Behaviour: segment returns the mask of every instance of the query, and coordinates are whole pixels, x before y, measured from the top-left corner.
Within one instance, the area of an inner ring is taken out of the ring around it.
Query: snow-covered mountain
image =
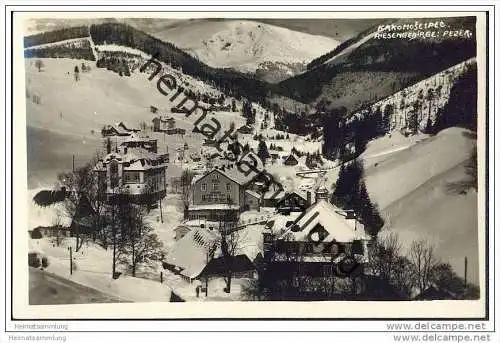
[[[259,72],[258,76],[266,79],[266,70],[274,74],[269,80],[275,82],[294,75],[305,70],[306,64],[315,58],[335,48],[340,42],[332,38],[304,33],[276,26],[248,20],[227,20],[213,21],[204,20],[200,21],[190,21],[162,31],[153,33],[157,38],[171,42],[208,65],[219,68],[230,68],[247,73]]]
[[[459,18],[446,18],[445,23],[451,27],[459,27],[470,32],[471,37],[451,37],[442,35],[432,39],[421,38],[409,39],[382,39],[377,36],[378,29],[377,25],[340,44],[333,50],[313,60],[307,67],[308,71],[281,82],[279,88],[283,96],[306,104],[317,105],[319,101],[324,100],[330,109],[344,107],[351,112],[384,98],[413,84],[471,58],[476,55],[475,28],[475,17],[461,17]],[[401,25],[410,24],[409,18],[387,20],[385,24]]]

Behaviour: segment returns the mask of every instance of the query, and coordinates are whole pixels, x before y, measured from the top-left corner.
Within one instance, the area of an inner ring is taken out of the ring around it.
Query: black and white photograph
[[[24,173],[15,175],[25,196],[22,228],[14,219],[13,229],[22,240],[13,242],[13,254],[26,273],[24,301],[33,313],[49,306],[53,314],[65,306],[140,303],[200,303],[216,311],[227,304],[265,303],[278,309],[281,303],[329,305],[333,316],[340,316],[336,306],[365,305],[372,314],[379,303],[419,309],[443,301],[457,307],[456,317],[477,316],[477,308],[467,314],[467,304],[484,303],[488,279],[486,267],[487,217],[486,21],[484,13],[350,13],[314,16],[219,15],[198,13],[191,15],[90,12],[77,14],[44,12],[20,15],[22,33],[19,44],[25,60],[19,61],[23,111],[15,111],[13,121],[20,117],[26,136]],[[433,307],[437,317],[446,307]],[[267,317],[264,312],[244,316]],[[284,316],[300,317],[301,313],[289,313]]]

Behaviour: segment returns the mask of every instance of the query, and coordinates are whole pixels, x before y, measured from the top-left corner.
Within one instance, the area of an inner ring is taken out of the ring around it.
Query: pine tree
[[[370,135],[370,139],[377,137],[383,134],[384,134],[384,123],[382,113],[380,107],[377,107],[373,115],[369,120],[372,124],[371,126],[370,124],[370,129],[374,129],[373,130]]]
[[[412,133],[416,134],[417,133],[419,128],[418,113],[418,107],[417,105],[417,109],[410,111],[409,116],[408,128],[410,129]]]
[[[382,121],[382,133],[384,134],[390,132],[391,127],[390,122],[392,116],[394,111],[392,103],[385,106],[384,113]]]
[[[266,159],[270,157],[265,141],[261,139],[259,142],[258,146],[258,150],[257,154],[263,163],[264,165],[266,161]]]
[[[340,208],[354,210],[361,222],[365,224],[367,233],[371,235],[376,235],[384,223],[375,205],[371,203],[364,181],[362,180],[363,174],[363,168],[360,162],[356,160],[348,164],[341,166],[333,195],[332,194],[331,202]]]
[[[244,154],[250,152],[250,148],[248,143],[247,142],[243,148],[243,152]]]

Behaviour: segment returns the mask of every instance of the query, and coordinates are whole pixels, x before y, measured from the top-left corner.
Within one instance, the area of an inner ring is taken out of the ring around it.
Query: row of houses
[[[293,295],[293,289],[304,288],[299,291],[303,295],[307,292],[317,294],[314,279],[322,280],[326,278],[343,280],[364,274],[364,266],[368,260],[371,237],[366,234],[364,226],[350,212],[339,209],[328,201],[328,191],[324,189],[316,190],[314,203],[309,203],[297,193],[291,193],[282,199],[289,199],[289,205],[296,206],[293,213],[285,215],[277,213],[266,222],[260,238],[255,241],[243,244],[263,247],[259,251],[246,252],[244,248],[238,250],[235,254],[224,259],[220,254],[220,241],[217,230],[211,230],[207,227],[182,225],[176,228],[176,243],[166,257],[163,267],[191,282],[224,275],[230,267],[234,278],[259,278],[264,288],[271,289],[289,281],[287,292]],[[213,181],[218,179],[214,176],[219,174],[219,181],[230,181],[217,171],[212,171]],[[301,199],[300,207],[292,199]],[[208,179],[200,177],[199,182],[203,183]],[[309,280],[307,287],[301,280]]]
[[[103,126],[101,133],[103,137],[118,136],[130,136],[134,133],[136,133],[140,131],[140,130],[132,127],[128,125],[124,122],[123,121],[115,124],[107,125]]]

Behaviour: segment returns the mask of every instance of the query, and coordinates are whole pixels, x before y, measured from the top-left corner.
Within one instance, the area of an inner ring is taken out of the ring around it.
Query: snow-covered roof
[[[225,167],[223,171],[221,168],[214,168],[208,172],[202,175],[195,176],[192,180],[192,185],[199,181],[206,176],[210,174],[215,172],[219,173],[223,175],[240,185],[244,185],[248,182],[250,182],[254,176],[258,174],[251,172],[247,175],[239,170],[235,163],[230,167]],[[245,167],[241,167],[244,171],[249,168]]]
[[[180,268],[180,274],[190,278],[195,278],[200,274],[207,264],[209,259],[208,255],[215,247],[218,241],[216,234],[208,230],[200,228],[189,231],[189,232],[175,244],[173,248],[166,257],[165,262]]]
[[[302,212],[290,212],[290,214],[286,215],[280,214],[276,214],[271,221],[268,221],[269,225],[265,225],[268,227],[271,232],[278,234],[281,233],[278,231],[285,229],[286,227],[286,223],[290,221],[294,221],[298,218],[301,213]]]
[[[128,138],[121,143],[121,145],[126,145],[128,141],[129,142],[148,142],[157,141],[157,139],[153,138],[148,137],[150,136],[142,136],[136,133],[132,133]]]
[[[250,190],[246,190],[245,193],[247,193],[252,196],[256,198],[260,198],[260,194],[254,191]]]
[[[175,118],[171,116],[163,115],[158,116],[154,117],[154,120],[157,120],[158,119],[163,122],[174,121],[175,121]]]
[[[207,204],[205,205],[190,205],[189,210],[238,210],[239,206],[238,205],[226,204]]]
[[[282,199],[286,194],[287,193],[283,190],[279,191],[276,195],[275,193],[279,190],[277,189],[272,188],[270,189],[264,193],[263,198],[266,199]]]
[[[167,163],[162,163],[154,162],[161,158],[161,155],[154,153],[142,148],[134,148],[126,152],[128,153],[119,153],[113,152],[106,155],[102,161],[98,161],[94,169],[94,170],[98,171],[102,171],[106,170],[104,165],[115,159],[119,162],[129,163],[129,166],[125,167],[124,170],[135,171],[139,171],[148,169],[153,168],[165,167]]]
[[[297,241],[307,241],[311,230],[315,229],[319,223],[324,230],[324,242],[330,242],[334,241],[341,242],[350,242],[361,239],[369,239],[365,232],[363,224],[355,219],[346,219],[345,212],[327,201],[322,198],[305,211],[303,215],[296,220],[295,225],[291,225],[280,237],[290,239]],[[313,232],[311,236],[316,235]]]

